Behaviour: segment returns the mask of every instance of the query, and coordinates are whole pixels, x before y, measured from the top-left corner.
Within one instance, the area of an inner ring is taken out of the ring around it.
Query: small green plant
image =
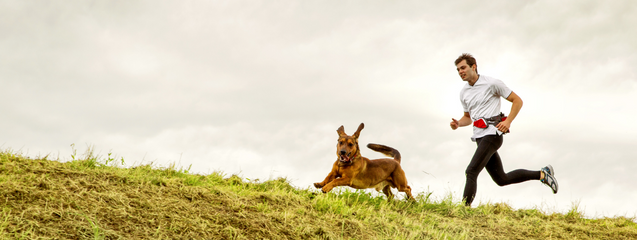
[[[77,154],[77,150],[75,148],[75,144],[73,143],[69,146],[71,146],[71,150],[72,150],[71,156],[72,160],[77,160],[76,158]]]
[[[93,222],[86,214],[82,213],[80,214],[89,222],[90,226],[91,226],[93,239],[98,240],[106,239],[103,233],[103,232],[98,225]]]

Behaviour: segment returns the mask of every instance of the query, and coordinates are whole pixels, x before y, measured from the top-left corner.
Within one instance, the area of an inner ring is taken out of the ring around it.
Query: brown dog
[[[410,186],[407,185],[407,180],[400,164],[401,156],[397,150],[387,146],[376,144],[368,144],[367,147],[392,158],[387,158],[371,160],[361,156],[358,140],[361,130],[365,127],[362,122],[356,132],[351,136],[345,134],[343,125],[336,131],[339,135],[336,151],[338,158],[334,163],[331,171],[323,182],[313,184],[317,188],[321,188],[324,193],[331,191],[334,187],[341,186],[349,186],[356,189],[361,189],[374,188],[378,191],[382,191],[387,197],[389,202],[393,197],[391,187],[396,188],[401,192],[406,193],[408,199],[413,199]]]

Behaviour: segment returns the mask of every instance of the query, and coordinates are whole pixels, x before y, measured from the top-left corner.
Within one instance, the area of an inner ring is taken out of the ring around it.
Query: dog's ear
[[[358,138],[362,129],[364,128],[364,123],[361,123],[356,131],[352,136],[356,138]]]
[[[340,126],[337,130],[338,135],[341,136],[346,135],[344,131],[344,126]]]

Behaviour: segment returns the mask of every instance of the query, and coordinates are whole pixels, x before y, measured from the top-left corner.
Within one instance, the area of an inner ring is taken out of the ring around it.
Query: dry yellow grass
[[[637,239],[637,224],[631,219],[623,217],[595,219],[586,219],[575,209],[565,214],[546,214],[538,210],[514,210],[505,204],[488,204],[469,209],[450,200],[432,201],[426,193],[419,194],[415,203],[396,201],[389,203],[383,198],[366,193],[346,190],[333,194],[323,194],[311,189],[298,189],[290,185],[286,179],[276,179],[260,182],[222,174],[196,175],[175,167],[161,168],[145,165],[127,169],[114,166],[111,158],[102,160],[88,152],[82,159],[66,162],[43,159],[30,159],[5,150],[0,155],[0,238],[5,239]]]

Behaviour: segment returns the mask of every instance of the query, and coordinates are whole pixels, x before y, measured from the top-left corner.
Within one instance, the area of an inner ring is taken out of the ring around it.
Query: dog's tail
[[[367,145],[367,147],[373,150],[381,153],[385,155],[393,158],[399,162],[401,162],[401,156],[398,150],[395,149],[391,147],[383,145],[370,143],[370,144]]]

